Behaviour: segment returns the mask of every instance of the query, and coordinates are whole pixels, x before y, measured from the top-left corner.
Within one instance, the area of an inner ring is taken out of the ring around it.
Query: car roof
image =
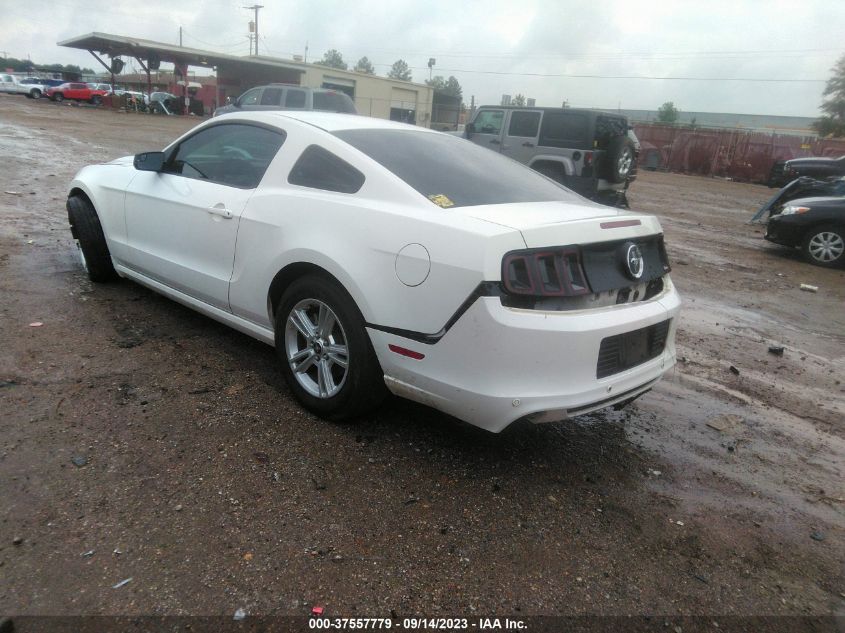
[[[253,120],[275,126],[281,125],[283,119],[291,119],[308,124],[328,132],[334,132],[344,130],[367,129],[383,129],[424,132],[429,133],[439,133],[426,128],[360,115],[313,111],[278,110],[280,111],[255,111],[232,113],[221,115],[227,118],[235,118]]]

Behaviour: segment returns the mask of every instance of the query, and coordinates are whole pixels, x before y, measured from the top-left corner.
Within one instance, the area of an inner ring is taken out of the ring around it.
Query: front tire
[[[354,302],[347,292],[334,281],[319,275],[307,275],[294,281],[284,292],[277,308],[275,319],[275,342],[285,380],[295,396],[307,409],[322,417],[336,421],[352,420],[376,408],[387,395],[382,372],[365,327],[363,318]]]
[[[52,100],[56,102],[62,102],[64,98],[63,94],[61,93],[56,93],[51,96]]]
[[[88,200],[80,196],[73,196],[68,198],[67,205],[68,214],[72,230],[76,236],[82,262],[91,281],[101,283],[112,281],[119,278],[114,268],[101,224],[95,210]]]
[[[845,262],[845,228],[840,226],[826,225],[827,226],[816,227],[810,230],[805,237],[802,244],[802,250],[806,259],[812,264],[829,268],[841,267]]]

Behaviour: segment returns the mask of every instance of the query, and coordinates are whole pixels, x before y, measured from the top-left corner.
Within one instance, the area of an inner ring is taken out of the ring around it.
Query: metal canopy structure
[[[243,82],[267,83],[274,82],[298,84],[304,71],[302,65],[261,56],[241,57],[126,36],[94,32],[58,42],[59,46],[87,50],[107,69],[112,68],[98,56],[105,55],[111,58],[126,56],[135,58],[147,74],[150,83],[150,70],[156,70],[159,62],[173,63],[186,78],[188,65],[216,69],[218,77],[218,100],[223,101],[222,86],[235,84],[239,85]]]

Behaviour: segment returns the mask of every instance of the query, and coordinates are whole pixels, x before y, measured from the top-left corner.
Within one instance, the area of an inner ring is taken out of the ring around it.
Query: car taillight
[[[576,296],[590,293],[591,291],[582,267],[579,250],[575,247],[568,246],[549,249],[536,249],[510,252],[503,257],[502,270],[502,281],[505,291],[513,295],[530,296]]]
[[[593,161],[593,153],[589,151],[588,151],[584,153],[584,166],[591,166]]]

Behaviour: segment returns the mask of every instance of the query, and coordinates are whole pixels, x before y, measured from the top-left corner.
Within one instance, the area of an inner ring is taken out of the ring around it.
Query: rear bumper
[[[552,421],[582,414],[627,400],[649,389],[675,362],[674,334],[681,301],[667,277],[667,289],[657,298],[642,303],[591,310],[556,312],[505,308],[498,297],[483,297],[477,300],[438,343],[426,345],[378,330],[368,329],[384,372],[386,385],[395,394],[430,406],[492,432],[499,432],[516,420],[527,417],[533,421]],[[601,379],[597,378],[597,362],[602,339],[671,320],[665,347],[658,356],[631,368]],[[422,360],[415,360],[389,351],[391,343],[426,355]]]

